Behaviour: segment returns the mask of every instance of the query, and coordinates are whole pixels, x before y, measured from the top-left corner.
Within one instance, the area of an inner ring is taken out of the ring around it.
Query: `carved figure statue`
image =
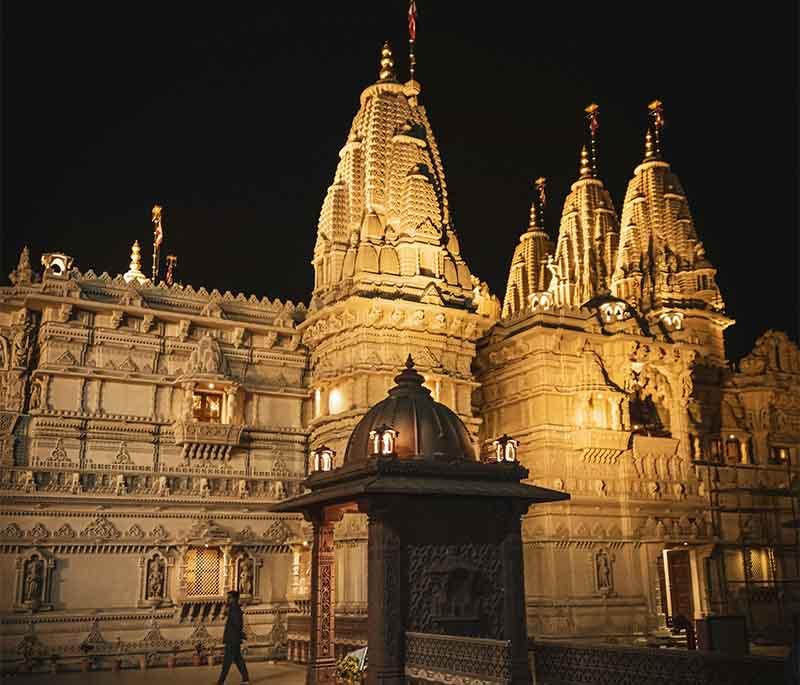
[[[82,491],[82,486],[79,472],[73,472],[71,478],[70,486],[70,490],[71,494],[80,494]]]
[[[219,343],[209,335],[205,335],[199,342],[190,355],[189,364],[191,370],[196,373],[216,374],[222,372],[222,365],[223,359]]]
[[[40,381],[35,381],[31,386],[31,390],[29,407],[31,410],[40,408],[41,403],[42,389],[42,385]]]
[[[162,599],[164,592],[164,583],[163,562],[158,558],[150,559],[147,586],[147,599]]]
[[[156,490],[156,494],[159,496],[168,496],[170,493],[169,483],[167,477],[162,475],[158,478]]]
[[[27,564],[25,583],[25,600],[34,604],[42,601],[42,596],[44,577],[44,563],[39,557],[35,556]]]
[[[127,486],[125,480],[124,474],[118,474],[115,478],[115,482],[114,491],[115,495],[127,495]]]
[[[597,555],[596,560],[597,584],[599,589],[604,590],[611,589],[613,585],[610,561],[606,552],[601,550]]]
[[[252,584],[252,573],[251,562],[248,560],[244,560],[240,563],[239,578],[239,593],[245,595],[251,595],[253,587]]]

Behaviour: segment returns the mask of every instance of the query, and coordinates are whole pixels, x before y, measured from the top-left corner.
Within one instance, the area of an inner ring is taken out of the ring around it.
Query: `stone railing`
[[[470,685],[490,685],[510,683],[510,642],[488,639],[410,632],[406,632],[406,656],[405,673],[410,683],[446,683]]]
[[[537,685],[573,685],[591,683],[597,685],[674,685],[678,683],[689,685],[748,685],[752,683],[783,683],[784,660],[772,657],[735,656],[712,652],[605,645],[539,641],[529,642]]]

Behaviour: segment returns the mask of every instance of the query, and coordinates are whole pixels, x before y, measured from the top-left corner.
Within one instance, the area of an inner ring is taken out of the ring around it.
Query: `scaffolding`
[[[790,454],[780,463],[757,464],[731,460],[720,454],[720,460],[693,460],[706,489],[712,536],[715,546],[706,569],[706,589],[711,613],[717,615],[745,614],[750,640],[767,643],[785,643],[791,634],[792,614],[800,608],[800,528],[798,524],[798,491],[795,484],[800,481],[800,466],[793,465]]]

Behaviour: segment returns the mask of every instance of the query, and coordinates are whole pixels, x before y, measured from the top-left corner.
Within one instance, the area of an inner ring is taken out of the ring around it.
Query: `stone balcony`
[[[195,459],[227,459],[232,448],[239,445],[244,427],[240,425],[191,421],[177,421],[173,427],[176,444],[183,447],[182,457],[186,460]]]

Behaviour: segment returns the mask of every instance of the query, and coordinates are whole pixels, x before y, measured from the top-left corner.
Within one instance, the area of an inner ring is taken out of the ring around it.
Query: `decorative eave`
[[[528,470],[514,463],[447,462],[431,457],[412,459],[399,459],[392,457],[376,457],[365,460],[357,460],[332,471],[314,473],[303,483],[311,492],[283,501],[271,507],[270,511],[284,513],[304,512],[326,506],[356,501],[364,497],[397,495],[410,497],[419,496],[459,496],[498,497],[528,502],[556,502],[570,499],[570,494],[519,482],[528,477]]]

